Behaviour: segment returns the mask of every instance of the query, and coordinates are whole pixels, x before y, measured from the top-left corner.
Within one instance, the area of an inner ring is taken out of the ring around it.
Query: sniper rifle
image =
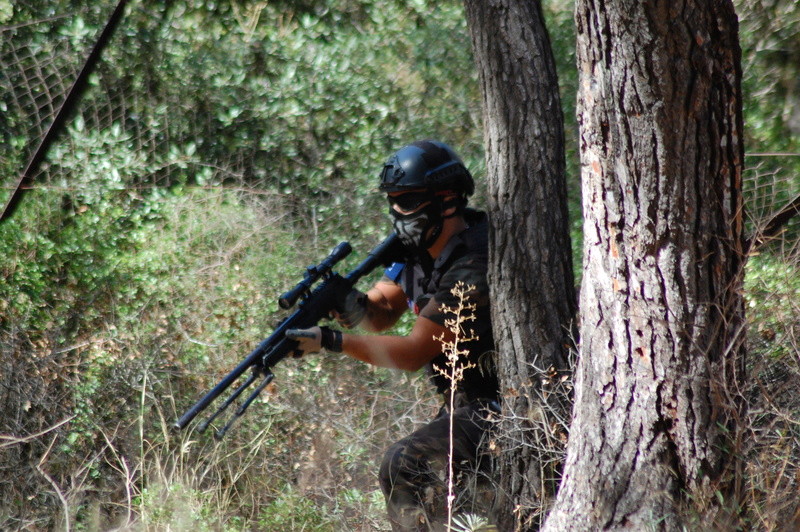
[[[255,349],[212,389],[183,414],[173,427],[178,430],[184,429],[194,418],[237,381],[246,371],[251,370],[251,375],[245,379],[221,405],[216,411],[198,426],[198,431],[202,432],[238,398],[249,387],[261,377],[261,382],[239,406],[228,422],[215,433],[216,439],[221,439],[236,420],[243,415],[250,405],[274,378],[272,367],[298,348],[298,342],[285,337],[286,330],[314,327],[321,320],[330,316],[332,310],[343,311],[339,307],[346,296],[360,279],[371,272],[379,265],[388,266],[400,258],[402,247],[397,235],[393,233],[372,250],[361,263],[344,277],[333,271],[335,265],[351,253],[352,249],[348,242],[339,243],[322,262],[307,268],[303,279],[294,287],[279,297],[278,302],[282,309],[289,310],[300,300],[298,308],[281,322],[270,336],[261,342]],[[321,279],[321,283],[311,290],[315,283]]]

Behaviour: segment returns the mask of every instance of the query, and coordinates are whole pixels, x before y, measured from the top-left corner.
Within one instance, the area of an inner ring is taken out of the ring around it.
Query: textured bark
[[[553,394],[549,406],[542,408],[543,384],[551,368],[566,370],[571,327],[576,305],[567,208],[562,116],[555,65],[539,2],[512,0],[466,0],[465,4],[483,96],[484,136],[487,159],[490,216],[491,220],[489,281],[492,292],[492,314],[504,399],[500,449],[497,523],[502,530],[525,528],[535,521],[548,494],[542,489],[556,474],[551,471],[542,476],[548,465],[541,462],[560,457],[558,442],[540,440],[550,436],[555,415],[568,414],[568,407]]]
[[[744,251],[741,181],[743,158],[739,50],[737,20],[730,0],[648,1],[579,0],[575,14],[578,32],[579,100],[584,216],[584,275],[581,293],[581,345],[575,385],[576,395],[564,474],[556,504],[545,525],[546,530],[680,529],[679,508],[687,499],[707,502],[711,490],[726,491],[725,467],[736,462],[733,437],[739,404],[735,394],[744,375],[742,282]]]

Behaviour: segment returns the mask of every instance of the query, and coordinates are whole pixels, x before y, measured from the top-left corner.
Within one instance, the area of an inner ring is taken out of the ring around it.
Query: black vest
[[[487,281],[486,276],[488,265],[488,220],[485,213],[467,209],[464,214],[469,228],[450,239],[435,262],[428,257],[407,262],[395,280],[402,286],[413,310],[419,314],[440,289],[443,278],[447,278],[450,286],[454,280],[461,280],[476,287],[474,304],[478,305],[474,312],[476,319],[469,324],[478,340],[466,343],[458,348],[468,350],[467,361],[476,367],[465,370],[463,380],[456,386],[470,401],[478,399],[497,400],[499,395],[499,386],[496,373]],[[450,389],[450,380],[433,369],[434,365],[443,369],[447,368],[447,357],[443,352],[427,365],[427,371],[438,392],[445,393]]]

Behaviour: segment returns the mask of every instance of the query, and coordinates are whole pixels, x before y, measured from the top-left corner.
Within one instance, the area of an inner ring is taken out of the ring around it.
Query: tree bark
[[[584,274],[581,292],[581,345],[575,383],[576,395],[563,479],[554,508],[545,523],[545,530],[681,529],[681,508],[691,499],[697,511],[714,504],[713,491],[728,495],[730,465],[736,463],[737,392],[744,377],[744,314],[742,297],[744,245],[741,181],[743,163],[740,55],[737,18],[730,0],[639,1],[579,0],[577,5],[579,105],[584,216]]]
[[[492,296],[492,315],[504,405],[499,442],[497,524],[503,530],[526,528],[538,521],[545,500],[554,493],[555,465],[563,455],[563,446],[552,427],[565,423],[570,408],[564,396],[554,392],[556,371],[566,371],[576,303],[567,207],[563,122],[555,65],[539,2],[514,0],[465,0],[465,5],[483,97],[484,138],[488,173],[489,211],[491,222],[489,280]]]

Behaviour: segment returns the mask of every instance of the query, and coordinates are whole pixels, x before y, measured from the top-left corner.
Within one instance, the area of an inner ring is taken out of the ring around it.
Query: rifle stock
[[[172,427],[177,430],[183,429],[242,376],[247,371],[252,368],[253,373],[222,405],[219,409],[199,426],[201,432],[235,400],[248,387],[261,375],[264,380],[245,401],[228,424],[217,432],[217,437],[221,438],[233,422],[241,416],[249,405],[273,378],[272,367],[297,348],[298,342],[285,338],[287,329],[312,327],[336,309],[343,295],[347,294],[361,278],[370,273],[379,265],[387,266],[401,256],[402,244],[393,232],[373,249],[361,263],[344,277],[333,271],[333,267],[353,250],[348,242],[341,242],[319,265],[307,267],[303,281],[279,297],[279,307],[289,309],[302,299],[297,309],[280,323],[272,334],[264,340],[226,376],[182,415]],[[321,278],[323,282],[312,290],[312,286]]]

